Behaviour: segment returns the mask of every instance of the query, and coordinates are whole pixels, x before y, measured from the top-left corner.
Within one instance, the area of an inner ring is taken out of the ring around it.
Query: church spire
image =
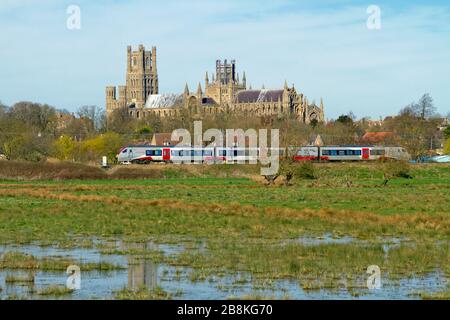
[[[186,82],[184,93],[186,94],[184,95],[189,95],[189,91],[188,84]]]
[[[202,95],[202,89],[201,84],[199,81],[198,86],[197,93],[198,95]]]

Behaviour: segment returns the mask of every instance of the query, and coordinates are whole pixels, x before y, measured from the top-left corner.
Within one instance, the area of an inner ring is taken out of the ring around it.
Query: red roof
[[[384,141],[387,139],[393,138],[394,136],[393,132],[367,132],[362,138],[362,139],[364,142],[373,143],[379,143]]]

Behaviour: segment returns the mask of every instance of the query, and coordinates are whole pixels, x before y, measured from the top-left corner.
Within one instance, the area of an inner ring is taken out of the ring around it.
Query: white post
[[[107,161],[107,157],[105,156],[103,156],[102,161],[102,167],[107,167],[108,166]]]

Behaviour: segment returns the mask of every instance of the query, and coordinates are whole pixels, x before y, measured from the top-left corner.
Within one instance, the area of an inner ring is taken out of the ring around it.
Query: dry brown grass
[[[0,179],[9,180],[60,180],[79,179],[83,180],[102,179],[156,179],[165,178],[165,172],[161,169],[165,166],[137,167],[117,167],[108,171],[104,170],[99,167],[69,162],[40,162],[2,161],[0,164]]]
[[[40,163],[32,162],[10,161],[2,161],[0,164],[0,179],[11,180],[54,180],[77,179],[103,179],[106,177],[106,173],[102,169],[85,165],[66,162],[58,163],[38,162]]]
[[[373,213],[343,210],[319,209],[321,210],[281,208],[277,207],[257,208],[253,206],[236,203],[225,204],[221,203],[206,203],[186,202],[173,199],[159,199],[155,200],[135,199],[128,199],[115,196],[85,195],[78,195],[67,193],[53,193],[48,190],[32,190],[25,188],[23,189],[10,189],[1,191],[2,196],[17,197],[29,197],[62,201],[85,202],[101,202],[106,204],[110,204],[136,206],[145,208],[150,206],[179,211],[187,210],[203,214],[215,214],[235,216],[247,216],[254,217],[262,214],[267,217],[280,218],[288,218],[306,220],[319,219],[332,225],[350,225],[372,227],[387,227],[395,225],[398,230],[422,230],[446,232],[450,232],[450,219],[444,215],[429,215],[418,213],[407,215],[381,215]]]

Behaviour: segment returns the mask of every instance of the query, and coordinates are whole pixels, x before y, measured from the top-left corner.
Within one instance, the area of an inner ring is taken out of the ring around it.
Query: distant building
[[[126,86],[119,86],[119,97],[116,96],[116,87],[110,86],[106,88],[106,108],[108,116],[117,108],[126,108],[130,116],[138,119],[142,119],[149,116],[170,117],[176,117],[185,112],[192,114],[215,114],[223,112],[241,113],[251,117],[274,116],[289,116],[309,125],[312,121],[324,122],[324,106],[322,98],[318,106],[315,102],[309,103],[308,98],[302,93],[298,93],[294,87],[288,87],[286,81],[283,88],[272,90],[263,88],[258,90],[247,89],[247,81],[245,71],[241,80],[236,70],[236,64],[235,60],[216,61],[216,69],[210,82],[208,73],[206,73],[204,90],[199,82],[196,92],[190,92],[187,83],[183,94],[158,94],[158,77],[156,63],[156,48],[152,47],[152,52],[145,51],[144,45],[140,45],[139,50],[135,52],[128,46],[127,57],[127,81]]]
[[[172,140],[171,139],[171,133],[155,133],[153,136],[153,137],[150,144],[154,146],[173,146],[178,144],[180,142]]]
[[[156,47],[152,47],[152,51],[146,51],[144,45],[139,45],[138,51],[133,51],[131,46],[127,46],[127,61],[126,82],[126,86],[119,86],[119,96],[116,95],[116,86],[110,86],[106,87],[106,109],[108,116],[114,110],[118,108],[143,108],[149,96],[153,94],[158,94],[158,79],[156,55]]]
[[[392,143],[395,138],[395,136],[393,132],[366,132],[362,138],[362,142],[369,144],[381,144]]]
[[[75,118],[76,117],[72,114],[64,112],[57,111],[56,114],[57,121],[56,124],[58,130],[62,130],[68,127],[68,126]]]

